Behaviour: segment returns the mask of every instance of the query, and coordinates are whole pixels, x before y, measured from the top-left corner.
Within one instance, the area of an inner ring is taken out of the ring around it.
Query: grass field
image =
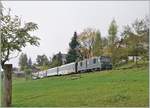
[[[115,70],[96,72],[82,74],[78,74],[72,75],[52,77],[36,80],[30,80],[26,81],[23,79],[17,79],[13,80],[13,98],[12,96],[13,101],[12,106],[16,107],[19,106],[52,106],[50,107],[58,106],[65,107],[70,106],[68,107],[74,106],[79,107],[83,106],[96,107],[105,107],[103,106],[112,107],[120,106],[129,107],[143,107],[148,106],[149,103],[148,84],[149,75],[148,70],[148,66],[144,66],[137,68],[125,69]]]

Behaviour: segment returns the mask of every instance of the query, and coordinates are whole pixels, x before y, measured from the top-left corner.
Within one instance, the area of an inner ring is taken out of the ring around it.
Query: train
[[[32,79],[45,78],[43,77],[55,76],[64,75],[77,73],[81,73],[95,71],[107,70],[112,69],[112,67],[111,58],[107,56],[100,56],[98,57],[94,57],[87,59],[82,60],[77,62],[74,62],[63,65],[57,67],[51,68],[47,70],[38,72],[32,74]]]

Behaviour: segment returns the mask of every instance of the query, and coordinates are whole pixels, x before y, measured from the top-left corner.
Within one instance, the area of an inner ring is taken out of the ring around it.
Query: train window
[[[107,61],[105,62],[111,62],[111,59],[107,57],[105,60]]]
[[[111,61],[110,57],[101,57],[101,61],[104,62],[111,62]]]
[[[100,60],[103,61],[104,61],[104,57],[101,57]]]
[[[96,59],[93,59],[93,64],[95,64],[96,63]]]
[[[88,66],[89,62],[87,59],[87,64]]]
[[[82,67],[82,62],[80,62],[80,66]]]

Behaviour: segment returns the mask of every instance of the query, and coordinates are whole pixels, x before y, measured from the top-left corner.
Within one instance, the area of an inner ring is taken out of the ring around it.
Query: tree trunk
[[[2,106],[5,107],[10,107],[11,106],[12,94],[12,64],[7,64],[5,65],[4,66],[4,75],[3,86],[2,90],[3,88],[3,97]]]

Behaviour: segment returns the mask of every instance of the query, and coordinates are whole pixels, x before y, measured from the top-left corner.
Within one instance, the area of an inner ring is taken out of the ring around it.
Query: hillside
[[[13,106],[17,107],[18,106],[60,106],[64,107],[71,106],[78,106],[76,107],[83,106],[108,106],[106,107],[119,106],[129,107],[133,106],[135,107],[148,106],[148,96],[149,98],[148,91],[148,66],[144,66],[136,68],[136,67],[129,69],[112,70],[108,71],[94,72],[82,74],[78,74],[63,76],[52,77],[36,80],[30,80],[26,81],[23,79],[15,79],[13,82]]]

